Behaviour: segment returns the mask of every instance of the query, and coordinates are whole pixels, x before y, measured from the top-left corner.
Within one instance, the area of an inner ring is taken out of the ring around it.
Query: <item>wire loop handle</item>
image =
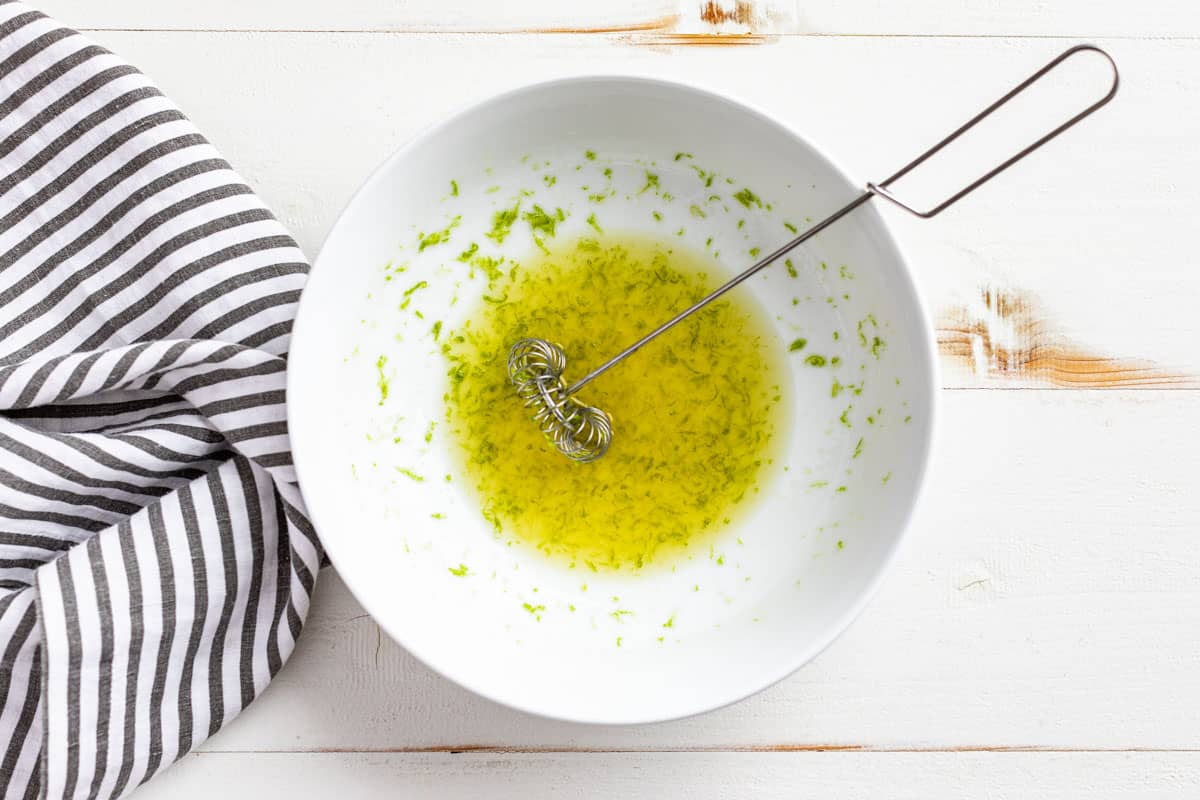
[[[971,119],[881,183],[867,183],[868,191],[886,199],[914,215],[927,219],[936,215],[1082,120],[1112,100],[1119,87],[1119,73],[1113,58],[1099,47],[1087,43],[1069,48]],[[1082,52],[1098,53],[1107,61],[1112,71],[1112,81],[1109,91],[1102,97],[1063,123],[1013,155],[928,211],[920,211],[896,197],[888,187],[933,156],[1070,58]]]

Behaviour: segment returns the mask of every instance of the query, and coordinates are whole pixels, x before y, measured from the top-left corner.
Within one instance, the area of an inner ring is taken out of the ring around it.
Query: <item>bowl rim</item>
[[[356,590],[350,577],[343,570],[333,547],[320,534],[335,529],[322,523],[321,503],[311,504],[305,491],[308,458],[303,435],[296,438],[297,422],[294,403],[286,406],[287,426],[297,482],[311,521],[326,554],[353,597],[389,637],[430,670],[478,696],[509,709],[550,720],[602,726],[647,724],[686,719],[734,704],[774,686],[817,657],[848,629],[878,592],[885,575],[891,570],[926,492],[935,445],[941,381],[932,318],[919,291],[911,265],[883,215],[869,203],[858,212],[873,215],[883,244],[891,249],[900,268],[897,273],[908,293],[907,312],[916,316],[928,366],[929,381],[923,387],[929,418],[919,451],[911,462],[915,468],[915,486],[889,545],[856,600],[823,629],[822,634],[781,662],[767,679],[682,712],[631,714],[601,718],[586,718],[507,699],[475,681],[463,678],[454,667],[409,644],[397,626],[376,614],[373,599]],[[467,102],[425,126],[377,165],[346,203],[326,235],[308,276],[323,268],[330,241],[362,199],[398,163],[445,128],[463,117],[510,101],[522,95],[557,89],[609,83],[639,84],[690,95],[731,108],[771,126],[805,146],[850,188],[862,187],[826,151],[754,103],[705,87],[699,83],[616,72],[583,74],[521,84],[476,101]],[[296,388],[295,351],[309,336],[318,335],[317,321],[304,312],[315,305],[306,280],[292,328],[286,379],[286,396],[292,396]],[[310,474],[306,485],[317,486]]]

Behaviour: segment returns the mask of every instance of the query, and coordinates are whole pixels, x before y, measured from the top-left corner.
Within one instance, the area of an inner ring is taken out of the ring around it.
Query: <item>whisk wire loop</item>
[[[611,443],[613,431],[611,419],[602,410],[584,404],[572,397],[562,377],[566,367],[566,355],[561,347],[541,339],[528,338],[518,341],[510,350],[508,361],[508,374],[524,406],[532,411],[532,418],[543,434],[560,453],[578,462],[595,461],[606,453]]]

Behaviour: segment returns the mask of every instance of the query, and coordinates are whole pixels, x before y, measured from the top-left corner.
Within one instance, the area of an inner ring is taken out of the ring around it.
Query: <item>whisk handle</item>
[[[1092,44],[1080,44],[1067,49],[990,105],[882,182],[867,184],[867,189],[922,219],[933,217],[1081,121],[1112,100],[1118,91],[1120,79],[1118,69],[1112,57],[1102,49]],[[1111,84],[1106,94],[959,190],[928,210],[922,211],[899,199],[887,188],[894,182],[905,176],[967,132],[1064,62],[1080,53],[1094,53],[1100,55],[1111,69]]]
[[[877,195],[922,218],[933,217],[1099,109],[1113,99],[1119,87],[1119,73],[1114,60],[1108,53],[1095,45],[1080,44],[1066,50],[941,140],[880,183],[867,183],[866,190],[835,212],[763,258],[707,296],[661,325],[570,386],[565,393],[569,396],[683,320],[716,300],[778,259],[845,216]],[[928,210],[920,210],[896,197],[890,190],[890,185],[911,172],[1071,57],[1088,52],[1099,54],[1106,60],[1112,71],[1111,85],[1105,95]]]

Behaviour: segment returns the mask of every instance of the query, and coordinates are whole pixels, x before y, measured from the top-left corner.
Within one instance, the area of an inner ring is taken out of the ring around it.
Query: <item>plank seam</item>
[[[454,745],[417,748],[320,748],[293,750],[255,749],[203,749],[196,754],[229,755],[314,755],[323,754],[404,755],[438,754],[465,755],[477,754],[496,755],[514,754],[628,755],[690,753],[786,753],[819,752],[940,754],[945,753],[1021,753],[1025,754],[1100,753],[1200,753],[1200,748],[1118,747],[1096,747],[972,745],[945,747],[923,747],[822,744],[781,744],[719,747],[595,748],[494,746],[480,745]]]

